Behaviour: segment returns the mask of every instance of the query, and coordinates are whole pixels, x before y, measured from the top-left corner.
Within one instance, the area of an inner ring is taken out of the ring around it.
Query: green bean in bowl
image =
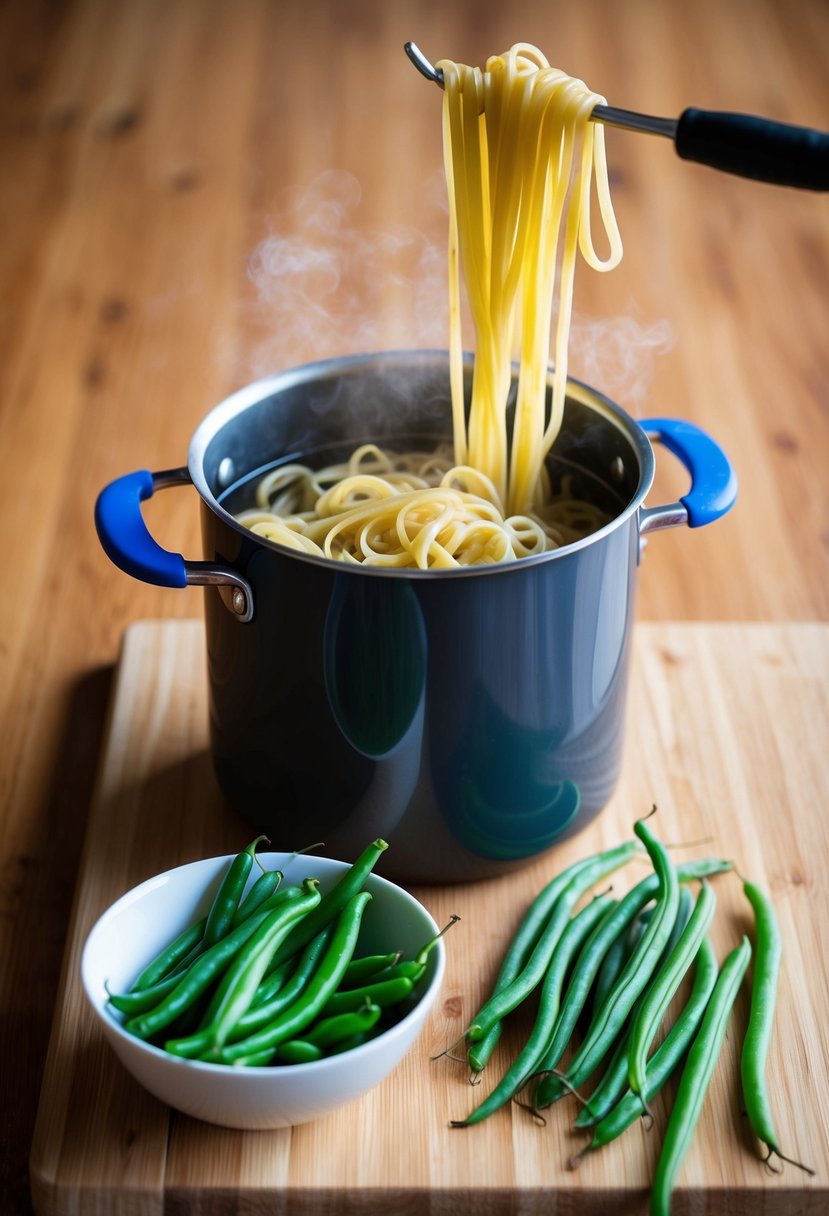
[[[234,856],[196,861],[151,878],[123,896],[102,915],[87,938],[80,965],[84,989],[105,1036],[125,1068],[151,1093],[172,1107],[205,1121],[227,1127],[261,1129],[294,1125],[320,1117],[372,1088],[400,1063],[422,1031],[439,991],[446,965],[442,931],[414,896],[374,872],[387,843],[374,840],[353,863],[304,854],[259,851],[262,837]]]

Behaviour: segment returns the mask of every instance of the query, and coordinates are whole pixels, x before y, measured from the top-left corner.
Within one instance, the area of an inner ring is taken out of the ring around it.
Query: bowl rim
[[[401,1019],[369,1041],[338,1054],[303,1063],[241,1066],[191,1059],[174,1055],[129,1033],[97,992],[93,992],[88,973],[88,955],[97,931],[124,908],[156,886],[180,872],[199,866],[231,861],[236,854],[227,854],[193,860],[151,876],[122,894],[97,917],[85,938],[79,964],[80,978],[87,1001],[107,1032],[111,1032],[126,1046],[157,1060],[165,1066],[183,1066],[204,1075],[277,1078],[341,1067],[344,1062],[367,1052],[392,1038],[400,1037],[412,1021],[427,1014],[438,994],[446,969],[446,952],[443,938],[439,938],[430,954],[432,970],[427,983],[414,1005]],[[440,929],[427,908],[405,888],[373,871],[367,877],[365,886],[378,885],[396,898],[402,898],[424,916],[435,935]],[[319,860],[343,872],[351,868],[352,863],[313,854],[265,850],[256,853],[258,858],[283,859],[285,871],[292,860]]]

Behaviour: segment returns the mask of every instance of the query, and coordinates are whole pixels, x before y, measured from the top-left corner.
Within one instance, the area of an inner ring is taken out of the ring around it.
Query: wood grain
[[[110,478],[132,469],[181,465],[197,422],[217,401],[253,377],[314,358],[370,347],[443,343],[445,215],[442,200],[438,94],[407,65],[401,44],[413,37],[428,55],[477,62],[525,38],[621,106],[673,117],[689,104],[750,112],[808,125],[829,126],[829,10],[824,0],[701,0],[692,5],[639,0],[383,3],[376,0],[9,0],[0,7],[0,547],[0,1005],[5,1049],[0,1128],[0,1188],[12,1213],[29,1212],[28,1156],[65,935],[102,735],[112,670],[125,626],[146,617],[195,617],[201,595],[149,588],[115,572],[100,550],[91,523],[95,495]],[[742,486],[737,508],[715,527],[654,539],[640,581],[640,619],[823,621],[829,617],[829,425],[826,327],[829,221],[826,197],[760,185],[678,161],[667,141],[616,131],[607,136],[626,258],[613,276],[579,276],[572,369],[638,415],[671,413],[707,425],[733,457]],[[160,542],[191,557],[200,555],[193,494],[179,490],[146,505],[147,517]],[[673,497],[684,478],[664,459],[652,503]],[[292,273],[291,254],[303,250],[323,259]]]
[[[567,1102],[553,1108],[542,1127],[517,1105],[468,1130],[449,1129],[492,1084],[530,1027],[526,1012],[516,1014],[477,1092],[470,1089],[464,1067],[448,1058],[430,1059],[455,1041],[492,980],[500,956],[530,897],[564,864],[627,837],[634,819],[656,802],[661,835],[679,845],[676,856],[729,856],[773,895],[785,944],[779,1008],[769,1067],[780,1142],[818,1171],[813,1179],[788,1166],[779,1177],[766,1173],[739,1109],[738,1049],[747,1014],[747,994],[742,993],[676,1195],[675,1213],[820,1213],[829,1204],[829,1057],[825,1024],[829,905],[823,871],[829,834],[823,809],[829,625],[641,624],[637,629],[623,776],[612,803],[596,822],[553,854],[507,878],[456,887],[423,887],[415,890],[441,924],[454,912],[463,918],[447,942],[449,960],[444,989],[424,1035],[400,1067],[365,1098],[310,1125],[275,1132],[245,1133],[216,1128],[176,1114],[141,1091],[108,1051],[85,1005],[77,972],[83,939],[97,917],[118,895],[152,874],[186,860],[240,848],[251,832],[223,803],[208,771],[202,627],[197,621],[133,625],[125,639],[94,805],[89,822],[32,1154],[33,1195],[39,1216],[98,1211],[109,1213],[278,1211],[286,1213],[527,1212],[612,1212],[642,1213],[668,1107],[664,1094],[655,1102],[656,1129],[647,1135],[639,1126],[571,1172],[566,1163],[583,1142],[569,1129],[574,1110]],[[750,911],[734,875],[716,880],[718,904],[711,936],[720,959],[751,926]],[[634,864],[614,879],[614,895],[642,874]]]

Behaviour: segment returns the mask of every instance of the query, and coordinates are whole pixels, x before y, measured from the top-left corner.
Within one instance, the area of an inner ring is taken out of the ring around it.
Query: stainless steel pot
[[[323,839],[331,856],[353,856],[375,835],[392,841],[385,872],[402,879],[440,882],[481,878],[523,865],[585,825],[607,804],[620,770],[636,579],[643,538],[657,528],[706,524],[731,508],[737,484],[729,461],[710,437],[688,423],[656,418],[638,424],[599,392],[571,381],[562,429],[549,463],[554,483],[569,473],[579,494],[604,508],[612,522],[577,544],[508,565],[435,572],[364,568],[316,558],[262,540],[237,523],[232,513],[249,504],[254,484],[266,470],[286,460],[328,464],[368,440],[403,448],[444,440],[451,431],[447,354],[419,351],[373,354],[310,365],[249,385],[213,409],[192,437],[186,469],[127,474],[101,491],[95,519],[105,552],[127,573],[159,585],[210,584],[205,603],[212,753],[218,782],[231,803],[277,843],[288,848]],[[204,560],[190,561],[160,548],[144,527],[139,503],[160,488],[191,482],[200,496]],[[643,506],[654,476],[653,440],[668,446],[687,467],[693,484],[681,501],[657,507]]]

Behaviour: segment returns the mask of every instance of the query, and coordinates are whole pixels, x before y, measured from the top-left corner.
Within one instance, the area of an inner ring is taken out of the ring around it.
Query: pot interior
[[[451,413],[448,362],[445,353],[397,352],[328,362],[285,373],[244,389],[208,415],[194,437],[190,452],[190,473],[205,501],[233,515],[255,505],[254,494],[259,478],[278,465],[297,462],[317,468],[346,459],[362,443],[374,443],[399,451],[430,450],[451,440]],[[554,493],[567,475],[572,495],[592,503],[613,520],[647,490],[650,447],[643,431],[622,411],[593,390],[570,381],[562,428],[547,462]],[[471,386],[471,360],[466,365],[467,395]]]

